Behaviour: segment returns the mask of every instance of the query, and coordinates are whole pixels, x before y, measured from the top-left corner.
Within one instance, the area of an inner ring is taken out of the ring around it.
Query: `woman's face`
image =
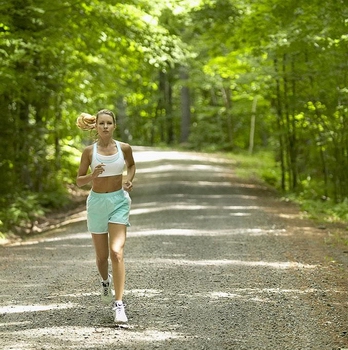
[[[102,114],[98,116],[97,123],[96,123],[98,134],[102,136],[112,135],[114,130],[116,129],[116,125],[114,123],[113,117],[107,114]]]

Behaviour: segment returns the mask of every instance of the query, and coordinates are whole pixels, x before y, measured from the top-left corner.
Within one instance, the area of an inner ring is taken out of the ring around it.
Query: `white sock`
[[[116,305],[123,305],[123,304],[122,300],[117,300],[115,301]]]

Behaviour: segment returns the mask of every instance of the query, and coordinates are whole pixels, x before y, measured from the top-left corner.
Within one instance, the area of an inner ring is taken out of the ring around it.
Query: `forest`
[[[93,114],[103,108],[109,108],[117,114],[117,137],[134,145],[174,147],[200,151],[255,154],[264,151],[271,152],[277,169],[271,180],[280,191],[297,194],[315,201],[328,201],[333,205],[340,204],[348,220],[348,7],[344,0],[325,1],[265,0],[126,0],[122,1],[110,0],[0,0],[0,106],[1,110],[0,149],[0,231],[2,235],[10,231],[19,233],[48,210],[69,205],[69,190],[74,184],[81,150],[91,139],[91,135],[76,128],[76,118],[82,112]]]

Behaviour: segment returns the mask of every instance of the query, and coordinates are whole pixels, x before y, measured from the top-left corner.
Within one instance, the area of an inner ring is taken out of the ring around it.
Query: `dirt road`
[[[334,232],[329,228],[323,229],[301,218],[295,207],[276,198],[275,194],[259,185],[242,181],[235,177],[233,170],[236,165],[226,160],[205,155],[136,149],[135,155],[138,170],[132,198],[131,227],[129,231],[126,248],[127,279],[125,300],[130,321],[127,330],[114,326],[110,308],[100,304],[98,279],[90,237],[86,230],[84,211],[73,218],[77,222],[62,227],[39,238],[17,245],[0,247],[0,348],[4,350],[88,349],[92,350],[113,349],[218,350],[331,349],[348,349],[348,302],[347,255],[342,247],[330,245]]]

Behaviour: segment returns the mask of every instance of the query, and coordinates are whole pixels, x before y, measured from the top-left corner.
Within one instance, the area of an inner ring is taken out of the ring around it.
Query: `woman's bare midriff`
[[[112,176],[96,178],[93,181],[92,190],[97,193],[105,193],[114,192],[119,190],[122,189],[122,175],[115,175],[117,176]]]

